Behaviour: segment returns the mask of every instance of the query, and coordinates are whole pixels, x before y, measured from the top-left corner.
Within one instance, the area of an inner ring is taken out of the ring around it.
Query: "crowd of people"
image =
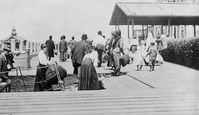
[[[121,72],[120,73],[121,66],[125,66],[130,63],[136,65],[138,71],[142,70],[144,65],[149,65],[149,70],[154,72],[156,62],[163,63],[163,59],[160,54],[161,50],[165,48],[164,42],[165,37],[163,34],[160,39],[155,39],[149,31],[147,38],[139,40],[135,38],[131,39],[122,39],[120,29],[115,31],[111,32],[111,37],[106,39],[102,32],[103,31],[98,31],[96,36],[93,40],[88,40],[87,34],[82,34],[81,40],[76,42],[73,36],[68,44],[65,40],[66,36],[61,36],[61,40],[59,45],[60,57],[60,61],[64,61],[67,59],[65,53],[70,49],[70,53],[73,67],[74,68],[73,73],[75,75],[79,78],[79,83],[78,90],[92,90],[103,89],[103,86],[99,79],[99,75],[97,73],[96,68],[102,66],[103,61],[107,61],[107,66],[114,71],[110,74],[113,76],[119,76]],[[38,56],[40,61],[38,67],[43,68],[37,71],[35,87],[35,91],[42,91],[47,89],[51,89],[51,86],[45,85],[45,83],[37,83],[44,80],[46,76],[46,72],[48,68],[44,68],[48,65],[52,65],[56,62],[51,58],[54,57],[54,50],[55,46],[51,35],[46,43],[41,45],[41,50]],[[62,73],[67,73],[66,71]],[[60,68],[63,69],[65,68]]]
[[[125,66],[130,63],[134,64],[137,68],[138,71],[142,70],[144,65],[149,65],[151,71],[155,71],[155,64],[158,62],[163,64],[163,59],[161,55],[161,50],[166,48],[165,40],[166,36],[163,34],[160,38],[156,39],[153,37],[152,33],[149,32],[146,39],[139,39],[134,38],[126,39],[122,39],[120,30],[115,31],[111,32],[111,37],[106,39],[102,32],[103,31],[98,31],[96,37],[89,41],[87,34],[82,34],[80,42],[75,40],[73,36],[69,43],[65,41],[66,37],[64,35],[60,37],[59,50],[60,61],[65,61],[68,57],[66,54],[66,52],[70,51],[70,55],[72,63],[74,69],[73,74],[77,76],[79,80],[79,84],[78,89],[81,90],[95,90],[104,88],[102,84],[99,79],[99,75],[97,73],[96,68],[101,67],[103,62],[106,61],[108,67],[114,71],[110,74],[113,76],[119,76],[121,72],[120,73],[121,66]],[[35,82],[34,87],[34,91],[44,91],[48,90],[49,91],[53,90],[52,85],[55,84],[63,84],[63,79],[67,76],[67,72],[62,66],[53,66],[58,64],[54,59],[55,49],[55,45],[51,35],[49,38],[45,43],[41,45],[41,49],[38,55],[39,63],[37,69]],[[4,48],[0,55],[0,72],[6,71],[10,70],[7,67],[9,61],[6,57],[10,51],[8,48]],[[0,77],[0,87],[10,85],[11,81],[7,78],[7,73],[3,73]],[[56,77],[57,72],[55,67],[58,67],[59,76],[61,80]]]

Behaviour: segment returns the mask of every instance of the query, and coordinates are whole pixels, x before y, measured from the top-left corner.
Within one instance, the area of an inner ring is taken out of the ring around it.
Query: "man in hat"
[[[7,87],[10,88],[8,90],[10,91],[11,90],[10,87],[11,81],[8,77],[8,73],[9,69],[7,67],[8,63],[7,62],[6,56],[11,50],[9,48],[5,47],[4,49],[3,47],[3,50],[0,55],[0,92],[2,92],[6,86]]]
[[[67,46],[67,42],[65,40],[65,36],[63,36],[65,35],[61,36],[61,40],[59,44],[60,57],[60,61],[65,61],[67,57],[66,57],[65,53],[66,53],[68,49]]]
[[[54,51],[55,47],[54,42],[52,39],[52,36],[49,36],[49,41],[48,39],[45,43],[47,47],[47,51],[48,59],[51,60],[51,57],[54,57]]]
[[[81,40],[82,38],[82,40],[77,42],[74,46],[74,47],[71,52],[72,54],[72,61],[74,69],[73,74],[79,74],[80,68],[84,55],[85,57],[86,49],[89,45],[87,41],[88,37],[87,38],[87,34],[82,34]],[[78,76],[79,78],[79,75]]]

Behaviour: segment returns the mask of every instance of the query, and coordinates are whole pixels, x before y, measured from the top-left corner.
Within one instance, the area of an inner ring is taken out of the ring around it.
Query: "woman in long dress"
[[[100,86],[97,74],[95,67],[97,66],[98,62],[98,53],[92,49],[92,46],[88,46],[86,52],[86,54],[83,59],[81,66],[80,77],[80,81],[79,85],[78,90],[96,90],[100,89]]]
[[[47,51],[46,45],[44,44],[42,44],[41,47],[41,49],[38,55],[39,63],[37,67],[36,76],[34,87],[34,91],[43,91],[47,90],[52,89],[52,87],[48,85],[47,86],[45,82],[46,78],[46,72],[48,68],[47,66],[50,62],[47,57],[46,51]]]

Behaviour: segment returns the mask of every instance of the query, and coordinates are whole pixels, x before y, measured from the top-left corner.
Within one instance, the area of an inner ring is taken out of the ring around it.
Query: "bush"
[[[168,40],[168,45],[167,49],[165,49],[162,53],[162,55],[165,61],[171,62],[183,65],[190,67],[196,68],[199,69],[199,38],[188,38],[186,39],[174,39]]]

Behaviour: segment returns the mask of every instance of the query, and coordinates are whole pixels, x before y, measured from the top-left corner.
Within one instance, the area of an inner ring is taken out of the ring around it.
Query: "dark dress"
[[[37,67],[36,75],[34,87],[34,91],[43,91],[53,88],[51,87],[46,87],[45,83],[46,77],[46,75],[45,75],[48,68],[49,67],[45,67],[46,65],[39,64]]]
[[[47,40],[45,44],[46,44],[47,48],[47,55],[50,61],[51,57],[54,57],[54,50],[55,48],[54,41],[50,40]]]
[[[91,59],[89,58],[85,58],[87,59],[84,59],[81,66],[80,77],[80,81],[79,85],[78,90],[96,90],[100,89],[99,83],[96,70],[95,69]]]
[[[35,84],[34,87],[34,91],[49,91],[47,90],[51,91],[53,90],[52,87],[52,85],[54,85],[58,84],[58,80],[56,74],[55,69],[52,67],[51,66],[45,67],[45,65],[39,64],[38,67],[36,74]],[[67,72],[63,67],[59,66],[58,65],[58,70],[62,81],[66,76],[67,74]]]

